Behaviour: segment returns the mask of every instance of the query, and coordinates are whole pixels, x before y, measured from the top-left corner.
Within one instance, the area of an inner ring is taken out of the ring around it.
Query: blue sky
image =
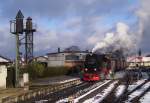
[[[5,49],[0,49],[0,54],[11,58],[15,57],[15,38],[9,32],[9,21],[15,18],[15,15],[20,8],[25,17],[31,16],[33,18],[33,22],[37,25],[37,31],[34,36],[34,55],[43,55],[49,52],[53,52],[57,50],[57,47],[60,47],[62,50],[68,46],[75,45],[79,46],[82,50],[89,49],[91,50],[96,44],[100,40],[102,40],[105,35],[105,33],[115,29],[118,22],[122,22],[128,25],[131,31],[136,30],[131,26],[136,25],[138,29],[139,18],[143,18],[135,13],[140,10],[143,12],[148,9],[144,7],[146,0],[141,1],[137,0],[41,0],[7,0],[3,1],[1,0],[0,7],[0,33],[1,37],[0,42],[0,47]],[[150,52],[146,47],[143,41],[142,47],[144,52]],[[92,39],[96,37],[96,39]]]

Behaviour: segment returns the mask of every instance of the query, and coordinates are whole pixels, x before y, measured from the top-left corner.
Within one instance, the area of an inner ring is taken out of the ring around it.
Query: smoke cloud
[[[150,31],[149,26],[150,28],[150,10],[149,6],[150,2],[149,0],[143,0],[138,3],[140,4],[139,6],[136,10],[135,9],[133,13],[136,17],[137,15],[137,22],[131,27],[130,27],[126,24],[121,22],[117,23],[115,32],[107,33],[105,34],[105,38],[101,41],[96,44],[92,51],[93,52],[98,52],[102,53],[107,52],[112,52],[118,49],[123,49],[129,53],[133,53],[137,52],[137,51],[140,47],[144,53],[150,51],[149,47],[150,35],[149,36]]]
[[[131,31],[128,25],[124,23],[121,22],[117,23],[116,28],[116,30],[114,32],[106,33],[105,37],[102,41],[98,42],[94,48],[93,48],[92,52],[101,52],[99,53],[111,52],[121,49],[128,51],[130,51],[137,46],[138,43],[137,38],[138,38],[136,34],[136,37],[135,34],[131,32]]]
[[[138,16],[139,20],[139,33],[141,33],[141,39],[142,37],[141,41],[140,46],[143,52],[146,53],[150,51],[149,45],[150,41],[149,43],[150,39],[150,34],[149,36],[150,32],[150,28],[149,30],[150,24],[150,10],[149,3],[150,5],[150,0],[141,0],[140,3],[140,8],[137,10],[136,15]]]

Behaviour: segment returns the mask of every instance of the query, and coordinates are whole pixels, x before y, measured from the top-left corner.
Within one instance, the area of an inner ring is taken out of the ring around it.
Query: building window
[[[66,57],[65,55],[65,60],[79,60],[79,56],[75,55],[67,55]]]
[[[84,56],[83,54],[82,59],[85,60],[86,56],[85,54]]]

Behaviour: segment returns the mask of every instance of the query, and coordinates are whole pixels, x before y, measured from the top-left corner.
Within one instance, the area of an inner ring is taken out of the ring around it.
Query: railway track
[[[94,96],[96,96],[94,95],[100,93],[100,91],[101,91],[106,87],[112,83],[114,81],[108,80],[103,81],[105,82],[100,82],[97,86],[93,88],[89,88],[89,91],[84,94],[83,94],[76,98],[74,100],[75,103],[81,103],[85,102]]]
[[[57,85],[44,87],[37,89],[26,92],[28,93],[23,93],[18,95],[12,96],[4,97],[1,102],[4,103],[35,103],[36,100],[38,100],[42,99],[46,96],[62,90],[65,90],[67,88],[74,87],[81,84],[82,82],[81,83],[80,79],[76,79],[74,80],[73,80],[59,84]],[[48,100],[43,100],[44,102]]]
[[[127,93],[128,97],[125,101],[125,103],[137,103],[139,100],[146,92],[150,90],[150,81],[149,80],[145,80],[145,82],[138,86],[130,92]]]
[[[92,100],[94,96],[95,99],[96,97],[96,100],[101,100],[108,94],[104,92],[110,92],[113,88],[113,86],[119,81],[113,80],[105,80],[103,81],[102,81],[95,83],[92,85],[82,90],[80,90],[73,95],[70,96],[73,98],[65,98],[58,101],[56,102],[59,103],[71,103],[69,102],[74,103],[85,103],[83,102],[92,103],[89,101],[93,101],[93,103],[94,103],[96,102]],[[105,90],[107,87],[109,87],[110,91],[102,91]],[[100,98],[99,94],[100,95],[101,92],[101,95],[105,95],[104,97],[102,96]]]
[[[33,103],[31,102],[38,103],[139,103],[140,99],[146,94],[147,94],[150,89],[150,79],[145,79],[141,78],[140,80],[132,80],[132,76],[131,78],[127,78],[129,76],[124,76],[126,77],[121,79],[115,80],[105,80],[97,82],[90,83],[88,82],[83,82],[77,85],[74,85],[70,87],[45,95],[41,95],[31,99],[23,103]],[[132,75],[134,76],[134,74],[129,74],[131,75],[129,77]]]
[[[48,101],[51,103],[53,103],[64,98],[67,98],[73,96],[73,95],[78,93],[84,89],[94,84],[92,83],[83,82],[83,83],[77,86],[72,87],[68,88],[66,88],[66,89],[55,93],[50,95],[50,96],[47,97]]]
[[[122,95],[118,98],[116,99],[115,103],[141,103],[139,101],[141,97],[143,97],[150,89],[150,77],[146,78],[148,79],[143,79],[142,77],[144,76],[142,76],[141,75],[141,79],[136,81],[137,82],[131,82],[131,85],[130,82],[127,86],[127,91],[126,89],[124,93],[122,93]]]
[[[94,93],[89,95],[90,98],[86,97],[88,99],[84,101],[79,101],[79,103],[141,103],[139,102],[142,97],[146,94],[148,95],[148,94],[150,90],[150,79],[148,78],[146,79],[141,78],[143,77],[142,75],[140,80],[139,81],[138,79],[136,83],[135,80],[130,79],[130,78],[125,80],[125,78],[121,80],[118,81],[120,82],[112,82],[109,84],[105,85],[103,89],[100,91],[97,90],[97,92],[92,92]],[[137,78],[139,79],[139,77]],[[143,101],[142,99],[141,101]]]
[[[59,100],[65,98],[66,98],[80,91],[81,91],[86,88],[94,84],[95,83],[90,82],[92,83],[84,82],[83,82],[77,85],[74,85],[72,86],[58,91],[50,93],[46,95],[44,95],[36,96],[36,97],[20,103],[34,103],[32,102],[37,103],[41,102],[40,103],[42,102],[43,103],[42,101],[49,103],[54,103]]]

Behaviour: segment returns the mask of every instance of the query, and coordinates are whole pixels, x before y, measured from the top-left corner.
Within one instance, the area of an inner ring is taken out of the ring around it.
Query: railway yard
[[[149,45],[150,37],[149,33],[150,19],[150,8],[148,4],[150,4],[150,0],[123,0],[125,1],[117,0],[42,0],[44,1],[28,0],[21,1],[13,0],[6,0],[5,2],[1,2],[0,11],[0,34],[1,35],[0,42],[0,103],[150,103],[150,50]]]
[[[144,69],[140,70],[126,70],[126,71],[125,75],[122,75],[122,73],[118,74],[123,76],[121,77],[119,76],[112,79],[101,80],[96,82],[90,82],[80,81],[79,79],[78,83],[70,85],[68,83],[64,88],[60,89],[60,87],[55,89],[56,90],[47,92],[46,91],[45,89],[45,93],[37,94],[36,96],[28,98],[28,99],[17,101],[20,103],[150,103],[150,98],[149,100],[150,92],[150,70],[148,69],[146,70]]]

